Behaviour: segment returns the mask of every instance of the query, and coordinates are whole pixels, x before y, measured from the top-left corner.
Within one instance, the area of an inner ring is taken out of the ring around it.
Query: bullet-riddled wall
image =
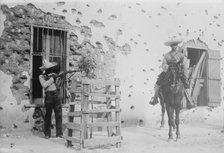
[[[182,37],[184,41],[200,39],[207,44],[210,49],[215,49],[220,50],[223,58],[223,51],[224,41],[223,37],[224,33],[224,14],[224,3],[219,1],[209,2],[204,1],[202,2],[193,1],[189,2],[180,2],[176,1],[168,2],[152,2],[146,1],[126,1],[122,2],[114,1],[102,1],[98,2],[86,1],[78,1],[74,2],[70,1],[58,2],[32,2],[38,8],[44,11],[65,16],[65,20],[72,25],[81,26],[87,26],[91,28],[92,33],[90,40],[92,44],[99,42],[103,45],[103,50],[107,51],[115,46],[116,56],[115,76],[121,80],[121,93],[122,121],[135,123],[142,121],[147,124],[151,124],[148,120],[154,117],[159,117],[160,111],[160,106],[150,106],[148,103],[153,94],[153,89],[157,76],[161,70],[160,68],[163,54],[170,50],[163,43],[173,36]],[[11,1],[2,1],[2,3],[6,3],[10,8],[20,4],[26,5],[26,3],[8,3]],[[4,25],[4,16],[1,15],[1,32]],[[223,61],[222,59],[221,70],[221,77],[223,82]],[[78,34],[79,41],[82,41],[83,36]],[[223,92],[223,85],[221,89]]]

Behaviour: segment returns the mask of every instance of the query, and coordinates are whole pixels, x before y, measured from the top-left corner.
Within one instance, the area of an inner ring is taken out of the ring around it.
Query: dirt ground
[[[84,153],[97,153],[106,152],[111,153],[115,152],[120,153],[150,153],[148,152],[159,153],[175,153],[179,152],[184,153],[194,152],[201,153],[209,153],[213,152],[218,153],[223,153],[224,149],[224,133],[221,133],[222,127],[214,127],[203,125],[181,124],[181,140],[168,142],[167,140],[168,136],[168,129],[167,125],[162,129],[155,127],[128,127],[122,128],[122,137],[123,135],[122,145],[119,149],[114,146],[110,146],[92,149],[88,149],[78,150],[74,148],[67,148],[65,144],[65,139],[51,137],[53,138],[47,139],[43,138],[43,134],[39,133],[35,133],[30,130],[29,124],[28,124],[22,128],[24,129],[17,129],[8,133],[1,134],[0,141],[0,153],[72,153],[77,152]]]

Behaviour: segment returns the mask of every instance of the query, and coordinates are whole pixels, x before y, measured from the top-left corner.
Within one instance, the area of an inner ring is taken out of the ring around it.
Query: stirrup
[[[158,103],[158,98],[156,98],[152,97],[149,103],[150,104],[154,106],[155,105]]]

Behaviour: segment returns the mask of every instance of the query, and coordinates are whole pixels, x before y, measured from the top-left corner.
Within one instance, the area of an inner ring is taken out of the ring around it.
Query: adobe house
[[[202,56],[203,54],[205,59],[201,59],[201,66],[200,63],[197,70],[193,70],[198,71],[198,75],[191,75],[192,79],[195,79],[195,85],[189,88],[192,88],[192,92],[190,93],[193,99],[194,99],[197,106],[209,106],[213,107],[218,106],[221,104],[221,76],[220,71],[221,58],[220,51],[216,50],[213,50],[209,49],[207,45],[199,39],[195,40],[197,41],[191,40],[184,43],[183,44],[183,49],[185,54],[189,60],[188,67],[190,69],[194,68],[200,61],[200,58],[203,58]]]
[[[38,67],[42,66],[42,62],[45,58],[51,62],[57,62],[58,64],[59,71],[64,71],[78,67],[87,73],[85,67],[82,67],[83,60],[87,59],[88,63],[88,57],[93,57],[97,65],[89,65],[95,68],[95,75],[103,78],[109,76],[113,77],[114,65],[115,58],[114,57],[115,52],[112,51],[108,54],[102,50],[102,45],[99,41],[94,46],[89,39],[91,36],[91,28],[87,26],[80,26],[72,25],[65,20],[65,16],[55,14],[48,12],[44,12],[30,3],[26,5],[20,5],[10,8],[6,5],[1,5],[1,9],[6,18],[4,22],[4,29],[0,38],[0,46],[2,54],[1,60],[2,64],[1,68],[4,72],[8,72],[14,76],[13,84],[11,88],[18,101],[29,98],[23,95],[29,92],[30,103],[37,104],[43,103],[44,92],[39,82],[39,76],[42,72]],[[29,72],[30,78],[30,89],[27,89],[23,84],[27,78],[21,75],[23,71]],[[63,87],[62,94],[63,103],[66,103],[66,82]],[[18,58],[21,58],[19,64],[16,63]],[[109,37],[104,38],[109,42]],[[82,39],[80,44],[77,39]],[[11,57],[12,54],[16,56]],[[4,62],[7,60],[10,62]],[[14,59],[9,60],[10,58]]]

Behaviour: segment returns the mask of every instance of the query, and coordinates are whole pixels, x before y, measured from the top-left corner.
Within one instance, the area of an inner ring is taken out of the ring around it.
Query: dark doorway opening
[[[32,38],[31,43],[31,67],[32,71],[31,88],[31,103],[38,104],[43,104],[44,90],[41,85],[39,81],[39,75],[43,72],[38,68],[42,66],[42,61],[45,59],[51,62],[57,62],[58,64],[58,72],[61,71],[65,71],[67,67],[67,31],[60,29],[38,26],[32,26],[31,29]],[[61,99],[62,97],[62,103],[65,103],[66,88],[66,84],[64,82],[60,94]]]
[[[197,106],[206,106],[208,105],[207,96],[207,81],[206,83],[207,75],[207,64],[206,59],[205,61],[201,69],[202,69],[201,75],[196,78],[193,77],[193,79],[196,79],[202,81],[200,82],[204,82],[199,86],[200,90],[198,96],[196,100],[197,100]],[[189,75],[192,75],[192,71],[194,70],[200,59],[204,51],[207,57],[207,50],[200,49],[196,48],[187,48],[187,56],[189,60]]]

